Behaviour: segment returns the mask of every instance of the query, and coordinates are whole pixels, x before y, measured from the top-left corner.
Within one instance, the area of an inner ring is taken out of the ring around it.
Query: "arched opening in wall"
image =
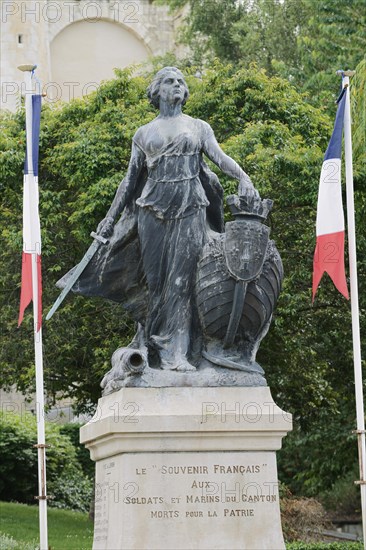
[[[142,41],[134,34],[120,24],[104,20],[99,20],[93,23],[86,21],[75,22],[63,29],[53,40],[50,47],[52,82],[48,87],[47,94],[51,99],[56,100],[68,101],[74,97],[79,97],[95,90],[100,82],[114,77],[114,67],[123,68],[131,64],[142,62],[148,59],[150,53]]]

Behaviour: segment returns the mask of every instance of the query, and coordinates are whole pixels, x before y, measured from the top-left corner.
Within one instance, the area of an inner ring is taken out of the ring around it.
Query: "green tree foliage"
[[[217,57],[226,62],[239,62],[246,67],[254,61],[269,72],[273,72],[273,61],[282,62],[286,60],[286,66],[295,68],[297,59],[296,44],[299,23],[304,17],[306,10],[303,0],[288,0],[281,2],[274,0],[207,0],[167,0],[173,9],[179,9],[189,3],[189,12],[181,29],[181,40],[192,48],[190,56],[194,62],[202,66],[204,62]]]
[[[13,500],[30,504],[34,503],[34,496],[38,494],[38,480],[37,451],[34,447],[37,441],[37,428],[36,417],[27,411],[20,415],[10,412],[0,411],[0,449],[2,458],[0,468],[0,500],[9,501]],[[93,485],[92,477],[85,476],[77,458],[76,450],[69,438],[62,434],[58,425],[47,422],[45,428],[47,442],[50,446],[46,453],[47,493],[53,497],[49,505],[59,508],[67,508],[82,511],[88,511]]]
[[[224,150],[244,167],[263,197],[274,198],[275,204],[271,219],[272,235],[282,255],[285,271],[285,282],[271,329],[260,349],[258,360],[264,367],[275,398],[283,408],[294,413],[296,426],[301,426],[302,433],[295,432],[281,466],[285,480],[312,493],[320,488],[315,481],[308,488],[296,469],[296,449],[318,452],[332,461],[332,475],[324,480],[324,490],[354,462],[356,452],[343,453],[344,460],[341,465],[336,457],[340,443],[334,436],[342,425],[349,432],[354,426],[353,377],[350,312],[349,303],[338,294],[326,276],[318,292],[315,305],[311,307],[311,280],[317,193],[322,158],[331,133],[332,121],[324,112],[311,106],[285,79],[269,76],[256,66],[238,69],[217,62],[205,71],[202,79],[194,78],[194,68],[187,77],[191,95],[184,112],[209,122]],[[42,116],[40,184],[43,240],[43,268],[45,309],[51,306],[58,293],[53,284],[81,258],[90,241],[89,234],[107,211],[117,186],[127,167],[132,137],[137,128],[156,116],[144,95],[149,78],[129,76],[128,71],[118,72],[115,80],[103,84],[97,93],[59,108],[44,108]],[[45,366],[46,387],[50,396],[58,393],[76,399],[80,410],[95,404],[100,394],[99,381],[109,367],[109,359],[114,349],[126,343],[133,333],[133,327],[120,306],[103,301],[71,296],[44,328]],[[22,172],[24,149],[24,112],[13,115],[2,115],[0,144],[2,153],[1,173],[4,220],[0,257],[2,287],[6,290],[0,296],[4,323],[1,362],[4,384],[16,384],[22,390],[33,387],[34,374],[31,314],[27,315],[21,329],[16,329],[20,279]],[[362,222],[362,213],[358,209],[357,222],[361,232],[358,237],[361,317],[365,333],[365,262],[366,241]],[[355,169],[356,205],[365,205],[365,173],[360,155],[356,160]],[[226,194],[236,192],[236,182],[219,175]],[[329,451],[329,441],[334,443],[334,457]]]
[[[364,181],[366,174],[366,96],[365,92],[366,88],[366,57],[357,65],[354,77],[351,79],[352,93],[352,141],[353,147],[354,169],[356,177],[358,182]]]
[[[282,0],[160,0],[175,9],[188,5],[189,11],[181,30],[181,40],[192,48],[189,57],[195,64],[203,66],[205,61],[217,57],[225,62],[238,63],[246,67],[252,62],[256,62],[270,74],[276,74],[285,77],[304,91],[308,91],[314,103],[329,102],[336,91],[336,81],[335,72],[339,69],[354,69],[364,56],[366,48],[365,26],[366,21],[364,0]]]
[[[346,2],[339,0],[306,0],[308,17],[298,37],[297,43],[299,54],[299,65],[300,71],[297,76],[297,83],[314,94],[318,101],[326,100],[329,96],[326,91],[331,88],[334,81],[334,73],[338,70],[355,69],[357,64],[364,58],[366,49],[366,13],[364,0],[350,0]]]

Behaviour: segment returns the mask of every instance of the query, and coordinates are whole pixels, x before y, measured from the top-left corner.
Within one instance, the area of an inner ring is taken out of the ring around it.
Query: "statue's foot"
[[[175,370],[179,372],[187,372],[194,371],[197,369],[193,365],[188,362],[185,358],[181,358],[181,359],[174,361],[169,361],[162,359],[161,358],[161,363],[160,365],[163,370]]]
[[[176,369],[177,371],[182,372],[189,372],[196,371],[196,367],[195,367],[186,360],[185,360],[179,364]]]

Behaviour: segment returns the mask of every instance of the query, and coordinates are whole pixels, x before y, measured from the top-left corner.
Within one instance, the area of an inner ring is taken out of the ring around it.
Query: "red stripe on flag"
[[[346,281],[344,259],[344,245],[345,235],[344,231],[317,236],[313,265],[313,302],[319,284],[324,272],[327,272],[339,292],[349,299],[349,295]]]
[[[23,252],[22,257],[21,287],[20,308],[18,322],[18,328],[23,320],[25,310],[31,301],[32,299],[32,255]]]
[[[18,322],[18,328],[23,320],[25,310],[33,299],[32,278],[32,254],[23,252],[22,257],[21,293],[20,300],[20,308]],[[36,329],[37,333],[40,329],[42,324],[42,286],[41,263],[41,256],[37,254],[37,277],[38,299],[38,320]]]
[[[37,255],[37,277],[38,299],[38,321],[36,330],[37,332],[41,329],[42,323],[42,280],[41,259],[41,255]]]

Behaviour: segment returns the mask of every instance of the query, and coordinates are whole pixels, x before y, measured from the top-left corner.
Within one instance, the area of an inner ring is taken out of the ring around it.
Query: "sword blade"
[[[59,307],[78,279],[86,267],[87,266],[102,243],[104,244],[109,241],[105,239],[97,239],[95,234],[93,232],[92,235],[95,239],[89,248],[80,262],[76,267],[74,272],[70,277],[66,285],[48,313],[46,317],[46,321],[50,319]]]

